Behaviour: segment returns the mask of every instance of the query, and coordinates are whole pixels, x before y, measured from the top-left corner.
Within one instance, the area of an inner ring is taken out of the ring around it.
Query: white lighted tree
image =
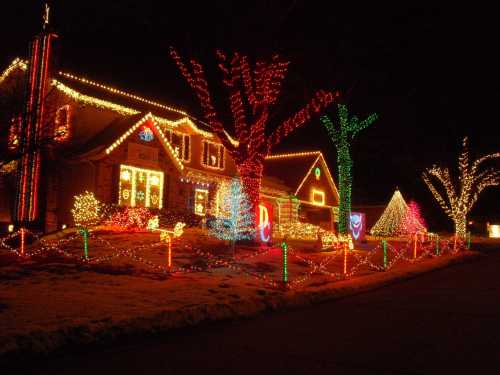
[[[454,221],[455,227],[455,234],[464,239],[466,235],[466,229],[467,215],[477,201],[480,194],[488,187],[500,185],[500,170],[493,168],[481,169],[483,163],[496,158],[500,158],[500,152],[487,155],[481,157],[472,162],[470,160],[468,148],[468,140],[466,136],[463,141],[463,150],[459,158],[458,172],[459,170],[458,178],[454,180],[447,167],[440,167],[435,165],[431,168],[429,168],[422,174],[422,178],[437,201],[448,216]],[[433,179],[441,185],[440,190],[446,194],[445,196],[437,189],[432,180]]]

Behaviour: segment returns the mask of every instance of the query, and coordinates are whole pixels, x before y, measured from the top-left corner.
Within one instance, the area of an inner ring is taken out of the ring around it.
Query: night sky
[[[406,199],[417,199],[432,229],[451,229],[451,223],[438,207],[420,177],[422,170],[434,163],[444,163],[454,168],[463,136],[469,135],[472,156],[500,150],[498,115],[499,87],[496,82],[498,34],[494,10],[422,5],[415,6],[381,7],[361,5],[339,5],[331,1],[302,1],[209,1],[155,2],[140,1],[98,2],[52,1],[51,23],[57,33],[56,62],[64,70],[173,105],[181,106],[192,114],[199,115],[199,104],[168,55],[168,46],[173,45],[185,56],[194,57],[204,64],[223,119],[231,119],[224,109],[226,103],[215,61],[215,49],[245,53],[252,59],[268,57],[277,52],[291,62],[280,102],[273,110],[271,128],[307,103],[317,89],[339,89],[352,112],[362,117],[376,111],[381,119],[359,134],[353,145],[354,175],[353,204],[386,204],[397,185]],[[0,62],[4,68],[16,56],[26,57],[29,39],[40,30],[43,2],[17,0],[14,5],[3,5],[3,18],[0,26],[3,37],[0,47]],[[289,137],[274,151],[322,149],[336,171],[335,151],[319,121],[315,119]],[[500,219],[500,189],[485,191],[471,215]],[[327,113],[335,113],[333,105]]]

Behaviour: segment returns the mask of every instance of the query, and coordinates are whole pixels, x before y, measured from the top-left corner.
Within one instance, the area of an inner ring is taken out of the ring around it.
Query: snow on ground
[[[228,244],[205,236],[200,229],[188,229],[183,236],[174,240],[172,248],[174,266],[180,268],[194,265],[199,271],[193,272],[165,273],[167,262],[167,245],[159,240],[159,233],[97,233],[90,239],[89,252],[91,259],[97,259],[107,256],[116,256],[97,264],[87,264],[78,260],[82,253],[81,237],[59,246],[66,252],[66,256],[54,252],[21,260],[15,255],[0,250],[0,353],[10,350],[13,343],[13,337],[28,337],[46,332],[61,331],[75,327],[85,327],[91,331],[103,326],[111,326],[130,319],[207,306],[225,306],[244,301],[263,301],[288,293],[269,284],[271,280],[279,281],[282,276],[282,253],[280,248],[252,248],[241,246],[236,247],[236,258],[246,258],[235,263],[232,269],[210,261],[195,251],[211,252],[219,261],[229,261],[233,255]],[[307,278],[311,262],[327,264],[324,269],[334,275],[343,272],[344,261],[343,252],[311,252],[315,245],[304,243],[290,243],[288,274],[291,282],[303,279],[305,283],[298,285],[304,291],[332,287],[336,277],[319,274]],[[363,246],[365,250],[357,250],[347,253],[347,271],[367,253],[366,249],[375,247],[378,243],[374,242]],[[354,278],[380,272],[365,266],[359,268]],[[371,260],[380,265],[382,260],[380,250]],[[254,277],[249,274],[265,275],[266,280]],[[130,254],[131,249],[135,258],[115,254]],[[401,262],[397,267],[404,269],[405,265]],[[151,264],[158,265],[159,269],[151,268]],[[248,257],[257,252],[263,255]]]

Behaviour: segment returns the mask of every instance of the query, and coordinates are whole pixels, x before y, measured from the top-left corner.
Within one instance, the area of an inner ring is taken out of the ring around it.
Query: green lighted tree
[[[339,234],[344,235],[348,235],[349,223],[349,214],[351,210],[352,162],[350,152],[351,142],[357,134],[357,133],[371,125],[377,118],[377,114],[372,114],[365,119],[361,121],[355,116],[349,117],[347,106],[342,104],[338,104],[338,117],[339,127],[335,126],[328,116],[322,116],[321,120],[337,149],[337,161],[339,173],[338,181],[339,185]]]

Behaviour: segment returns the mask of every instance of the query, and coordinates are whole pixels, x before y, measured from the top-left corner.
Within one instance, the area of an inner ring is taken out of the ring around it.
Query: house
[[[91,190],[101,202],[126,206],[137,206],[160,210],[191,213],[202,216],[209,214],[217,215],[224,185],[237,175],[235,163],[215,134],[183,110],[62,70],[49,75],[44,118],[42,124],[44,137],[49,140],[41,155],[43,160],[37,193],[40,225],[47,233],[72,224],[71,209],[75,195]],[[303,152],[268,156],[264,163],[264,174],[260,195],[260,219],[270,225],[298,220],[315,224],[332,231],[338,200],[338,193],[329,167],[320,151]],[[14,222],[13,212],[16,199],[14,185],[17,161],[3,165],[0,177],[0,219],[6,225]],[[9,96],[18,88],[23,86],[28,74],[28,63],[17,58],[0,76],[0,94]],[[11,122],[0,125],[0,140],[14,156],[20,146],[22,113],[11,113]]]

